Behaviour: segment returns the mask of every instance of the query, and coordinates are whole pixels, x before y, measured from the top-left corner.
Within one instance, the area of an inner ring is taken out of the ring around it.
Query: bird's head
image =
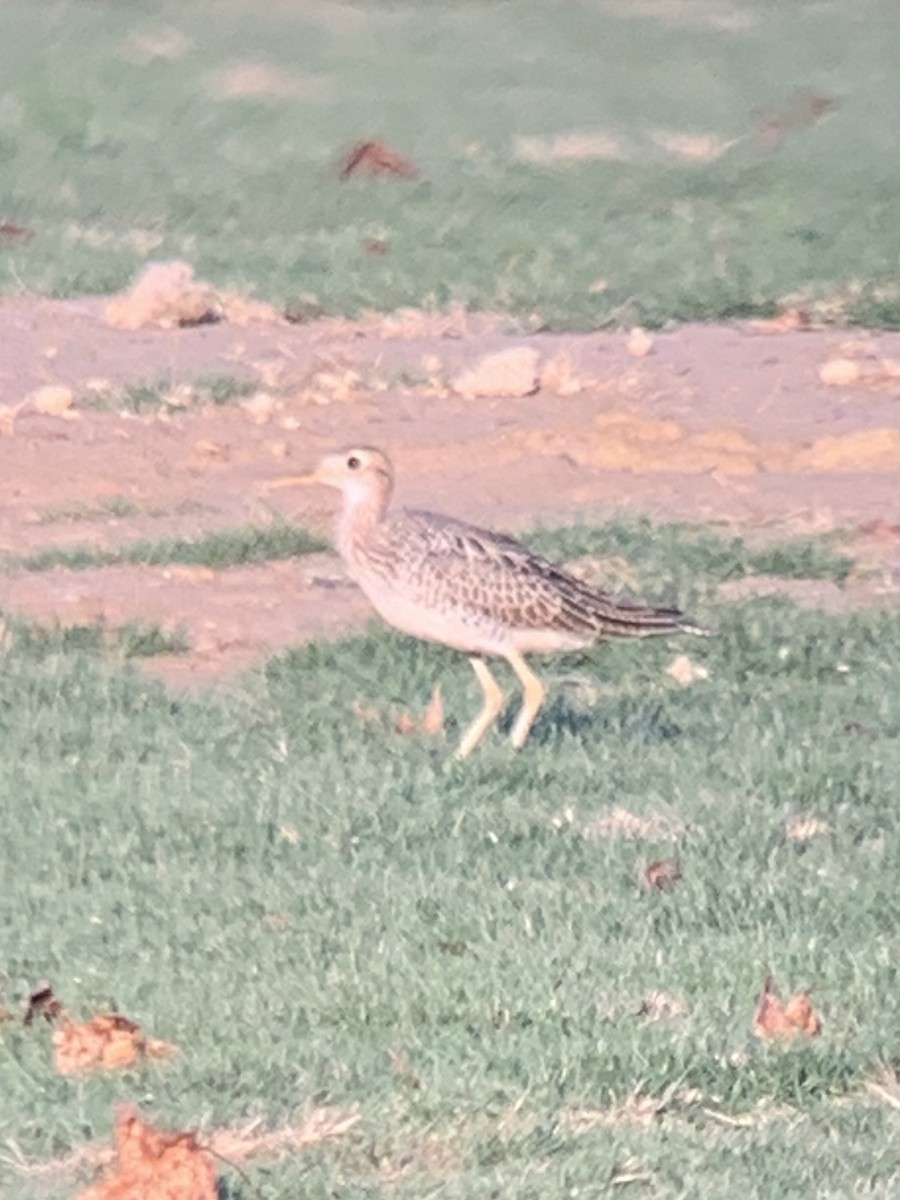
[[[393,485],[393,471],[390,461],[382,451],[372,447],[352,447],[324,456],[313,471],[307,475],[286,477],[272,481],[266,486],[267,491],[314,484],[329,486],[342,492],[346,501],[352,503],[377,498],[386,501]]]

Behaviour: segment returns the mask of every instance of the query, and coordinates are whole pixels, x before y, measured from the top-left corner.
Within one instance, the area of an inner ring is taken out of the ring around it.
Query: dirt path
[[[0,303],[0,552],[19,554],[54,545],[113,546],[139,537],[192,536],[218,527],[267,522],[278,512],[318,532],[328,529],[335,498],[316,490],[264,495],[265,480],[307,468],[323,450],[351,442],[375,443],[390,450],[399,472],[398,502],[420,504],[505,528],[626,511],[719,524],[753,537],[868,527],[854,547],[876,574],[877,595],[890,595],[898,587],[897,382],[881,366],[900,357],[900,336],[841,331],[772,333],[755,326],[688,327],[654,337],[649,353],[636,358],[622,334],[515,336],[501,331],[498,320],[407,316],[365,323],[265,324],[126,333],[105,326],[102,301]],[[215,572],[202,568],[117,568],[0,576],[0,609],[64,621],[150,619],[186,628],[194,650],[176,662],[153,664],[174,680],[201,682],[244,667],[268,652],[304,638],[336,634],[366,618],[367,610],[329,556]],[[124,385],[167,378],[174,385],[223,375],[248,380],[271,398],[241,407],[193,403],[140,416],[117,411],[116,395]],[[517,345],[537,350],[540,390],[522,397],[464,399],[447,384],[482,357]],[[21,401],[36,388],[59,383],[75,391],[74,417],[43,415]],[[850,386],[827,386],[818,372],[832,358],[859,362],[862,378]],[[85,408],[83,399],[105,395],[112,412]]]

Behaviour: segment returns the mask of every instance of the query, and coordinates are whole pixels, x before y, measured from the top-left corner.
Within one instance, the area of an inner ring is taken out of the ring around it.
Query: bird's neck
[[[345,492],[343,507],[338,521],[336,542],[338,551],[343,559],[351,568],[362,547],[375,536],[386,515],[391,490],[388,482],[376,489],[370,488]]]

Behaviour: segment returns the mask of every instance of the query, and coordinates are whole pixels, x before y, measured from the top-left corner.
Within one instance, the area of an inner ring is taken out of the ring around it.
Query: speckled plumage
[[[481,656],[504,657],[523,683],[525,702],[511,736],[517,748],[523,744],[544,698],[544,687],[522,657],[526,653],[550,653],[583,648],[606,639],[701,631],[678,610],[634,604],[592,587],[512,539],[445,516],[416,510],[387,511],[394,479],[390,462],[381,451],[363,446],[326,457],[307,481],[324,483],[342,490],[344,501],[337,529],[337,547],[351,575],[387,623],[415,636],[445,644],[470,655],[486,701],[482,712],[463,737],[458,753],[469,754],[499,714],[504,698]]]

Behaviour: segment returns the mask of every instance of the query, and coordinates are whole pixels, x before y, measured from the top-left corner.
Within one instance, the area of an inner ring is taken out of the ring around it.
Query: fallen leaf
[[[418,178],[420,174],[418,166],[411,160],[400,154],[381,142],[372,140],[359,142],[343,156],[339,166],[339,178],[346,179],[356,175],[370,175],[374,176],[387,175],[400,178],[413,179]]]
[[[133,1107],[123,1106],[117,1114],[115,1139],[117,1160],[115,1168],[104,1180],[80,1193],[77,1200],[216,1200],[218,1193],[216,1175],[211,1156],[199,1145],[195,1134],[188,1132],[164,1132],[142,1122]]]
[[[394,723],[395,732],[406,735],[420,733],[434,736],[442,733],[444,725],[444,712],[441,685],[436,685],[428,705],[422,717],[418,717],[408,712],[403,712],[399,714]]]
[[[48,981],[39,982],[29,996],[23,1018],[23,1023],[28,1026],[40,1017],[49,1022],[53,1022],[62,1016],[64,1012],[64,1006],[55,995],[52,987]]]
[[[633,327],[630,332],[626,344],[627,351],[632,357],[642,358],[648,355],[653,349],[654,339],[643,327]]]
[[[816,1037],[821,1033],[821,1021],[814,1011],[809,997],[810,989],[796,993],[785,1005],[775,991],[772,976],[767,974],[753,1022],[753,1031],[756,1036],[768,1040],[790,1040],[799,1036]]]
[[[642,884],[646,890],[671,891],[681,881],[683,877],[680,861],[676,859],[657,859],[648,864],[642,872]]]
[[[419,722],[415,716],[408,712],[401,712],[395,721],[394,728],[396,733],[407,735],[417,732],[419,728]]]
[[[82,1024],[67,1019],[53,1034],[54,1058],[57,1071],[64,1075],[96,1068],[109,1069],[126,1068],[145,1058],[166,1058],[175,1052],[175,1047],[168,1043],[145,1037],[139,1025],[120,1014],[101,1014]]]
[[[0,240],[11,243],[24,244],[32,240],[34,236],[34,231],[27,227],[11,222],[2,222],[0,225]]]
[[[371,256],[384,256],[388,254],[390,250],[390,244],[387,240],[371,238],[364,241],[363,246],[365,253]]]
[[[431,735],[438,735],[443,732],[444,724],[444,709],[441,686],[437,684],[434,689],[432,696],[421,721],[421,732]]]
[[[695,663],[687,654],[677,655],[666,669],[665,673],[681,686],[685,687],[702,680],[709,678],[709,670],[700,664]]]

